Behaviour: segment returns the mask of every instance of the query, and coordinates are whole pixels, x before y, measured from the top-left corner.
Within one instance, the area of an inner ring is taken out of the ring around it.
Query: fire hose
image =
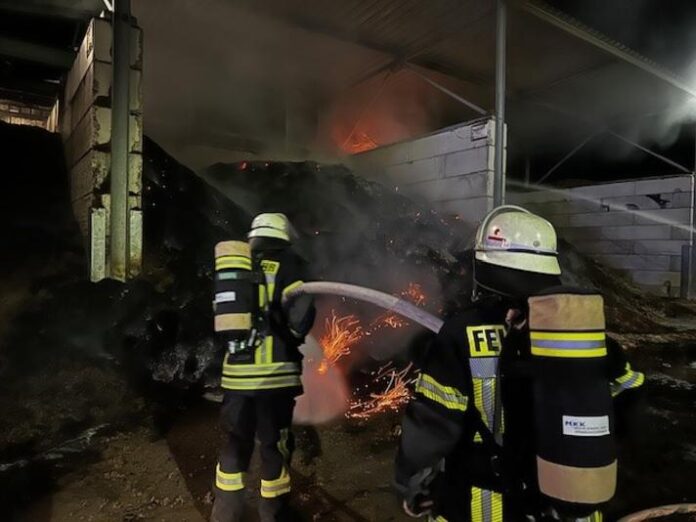
[[[335,295],[368,302],[405,317],[436,333],[442,328],[443,320],[419,308],[406,300],[375,290],[350,284],[331,282],[308,282],[288,292],[284,297],[284,301],[292,300],[304,294],[322,295]]]
[[[694,513],[696,513],[696,503],[683,503],[681,504],[667,505],[648,509],[623,517],[617,521],[620,522],[641,522],[647,520],[655,519],[672,515]]]
[[[331,282],[310,282],[305,283],[289,292],[284,297],[284,301],[292,300],[304,294],[321,295],[334,295],[358,300],[370,303],[405,317],[436,333],[442,328],[443,321],[437,317],[421,309],[409,302],[389,294],[375,290],[350,284]],[[618,522],[639,522],[676,514],[696,513],[696,502],[663,506],[649,509],[622,517]]]

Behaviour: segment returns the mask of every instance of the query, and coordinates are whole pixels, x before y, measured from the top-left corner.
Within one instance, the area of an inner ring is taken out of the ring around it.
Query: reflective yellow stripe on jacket
[[[304,281],[298,280],[286,286],[282,291],[282,296],[285,297],[286,295],[304,284]]]
[[[612,396],[616,396],[626,390],[640,387],[644,382],[644,375],[643,373],[632,370],[630,363],[626,363],[624,374],[611,383],[611,388]]]
[[[260,365],[273,363],[273,337],[268,335],[261,344],[255,348],[255,365]]]
[[[301,385],[301,364],[284,359],[288,356],[283,350],[283,344],[279,339],[276,345],[272,331],[268,334],[259,345],[254,347],[254,359],[252,364],[246,363],[229,364],[227,360],[223,363],[221,385],[225,390],[247,391],[266,390],[297,387]],[[274,302],[276,284],[281,265],[280,261],[270,260],[261,260],[261,267],[265,276],[265,284],[259,285],[259,307],[266,312]],[[301,285],[303,281],[298,280],[282,288],[282,293],[286,294]],[[215,261],[230,263],[241,263],[237,256],[224,256]]]
[[[452,387],[442,385],[430,375],[422,373],[416,382],[415,392],[449,409],[453,410],[466,411],[468,403],[468,397],[464,395],[458,390]]]
[[[290,362],[255,364],[229,364],[225,362],[223,366],[222,387],[229,390],[240,390],[244,391],[274,389],[301,386],[300,374],[301,368],[300,363]]]
[[[471,491],[471,518],[472,522],[503,522],[503,502],[501,493],[496,492],[473,487]]]

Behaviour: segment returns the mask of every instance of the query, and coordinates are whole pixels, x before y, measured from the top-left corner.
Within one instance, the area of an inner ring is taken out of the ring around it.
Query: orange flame
[[[357,400],[353,401],[348,412],[346,414],[347,418],[352,418],[365,420],[375,415],[389,411],[399,411],[401,407],[408,403],[412,395],[410,386],[411,387],[415,381],[415,377],[409,375],[413,365],[409,364],[406,368],[400,371],[393,369],[389,366],[381,369],[377,372],[376,380],[382,380],[389,377],[389,382],[383,392],[370,394],[370,398],[366,400]]]
[[[359,131],[354,132],[350,138],[343,143],[341,148],[347,153],[354,154],[371,150],[378,147],[378,143],[365,132]]]
[[[324,354],[324,359],[320,365],[318,371],[322,374],[326,373],[329,365],[333,365],[341,358],[349,354],[352,347],[363,338],[365,334],[356,316],[350,315],[338,317],[334,309],[332,315],[325,320],[325,332],[320,339],[320,343],[323,348]]]

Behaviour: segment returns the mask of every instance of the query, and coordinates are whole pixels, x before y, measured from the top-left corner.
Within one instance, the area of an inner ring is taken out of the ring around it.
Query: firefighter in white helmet
[[[407,515],[443,522],[499,522],[505,520],[539,519],[540,512],[565,510],[577,519],[601,519],[595,500],[611,494],[611,463],[601,469],[607,486],[591,500],[571,493],[566,500],[553,498],[553,492],[540,491],[535,469],[541,455],[557,469],[568,470],[570,466],[556,466],[557,461],[567,462],[567,453],[549,456],[538,449],[534,425],[534,399],[539,380],[525,366],[539,364],[535,357],[551,365],[559,363],[560,372],[573,372],[565,367],[570,359],[535,356],[537,343],[542,354],[587,356],[583,363],[614,378],[614,393],[641,385],[643,376],[628,365],[616,344],[604,336],[603,323],[590,333],[561,332],[530,345],[530,306],[540,294],[549,320],[564,324],[568,318],[556,314],[568,302],[595,305],[590,313],[575,319],[576,324],[586,319],[599,322],[601,297],[561,287],[556,234],[550,222],[517,206],[503,206],[490,211],[477,230],[473,260],[473,302],[471,307],[448,319],[417,365],[422,370],[415,387],[415,396],[405,412],[396,464],[396,487]],[[610,439],[584,437],[600,445],[597,458],[612,459]],[[599,378],[598,395],[609,393],[607,378],[603,373]],[[554,418],[548,430],[555,434],[562,426]],[[555,341],[554,335],[581,341]],[[571,443],[584,443],[581,437],[569,437]],[[555,447],[566,448],[563,439]],[[588,335],[594,336],[591,341],[582,340]]]
[[[263,213],[254,218],[248,236],[253,264],[258,269],[260,281],[259,312],[263,313],[266,327],[259,333],[258,340],[239,352],[226,354],[222,370],[222,386],[224,393],[221,420],[227,439],[221,451],[215,478],[215,498],[211,522],[237,522],[243,518],[245,490],[248,486],[246,477],[256,438],[260,443],[261,476],[259,513],[261,522],[289,521],[293,519],[288,504],[291,487],[289,471],[290,460],[294,446],[291,425],[295,399],[302,391],[300,378],[302,356],[298,349],[314,323],[315,311],[312,298],[306,295],[294,300],[289,307],[282,304],[282,296],[302,283],[306,277],[305,262],[291,249],[291,227],[286,215],[278,213]]]

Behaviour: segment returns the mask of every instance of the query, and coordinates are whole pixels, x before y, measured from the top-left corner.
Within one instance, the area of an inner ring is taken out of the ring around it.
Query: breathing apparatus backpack
[[[537,477],[540,492],[551,500],[552,505],[560,512],[575,516],[585,516],[613,497],[616,487],[617,464],[614,431],[613,404],[607,372],[607,353],[605,331],[604,303],[601,295],[580,290],[560,287],[529,298],[529,335],[531,355],[533,408],[535,420]]]
[[[249,244],[241,241],[222,241],[215,246],[214,306],[214,328],[217,338],[232,355],[260,345],[267,333],[267,296],[265,276],[257,260],[253,259]]]

